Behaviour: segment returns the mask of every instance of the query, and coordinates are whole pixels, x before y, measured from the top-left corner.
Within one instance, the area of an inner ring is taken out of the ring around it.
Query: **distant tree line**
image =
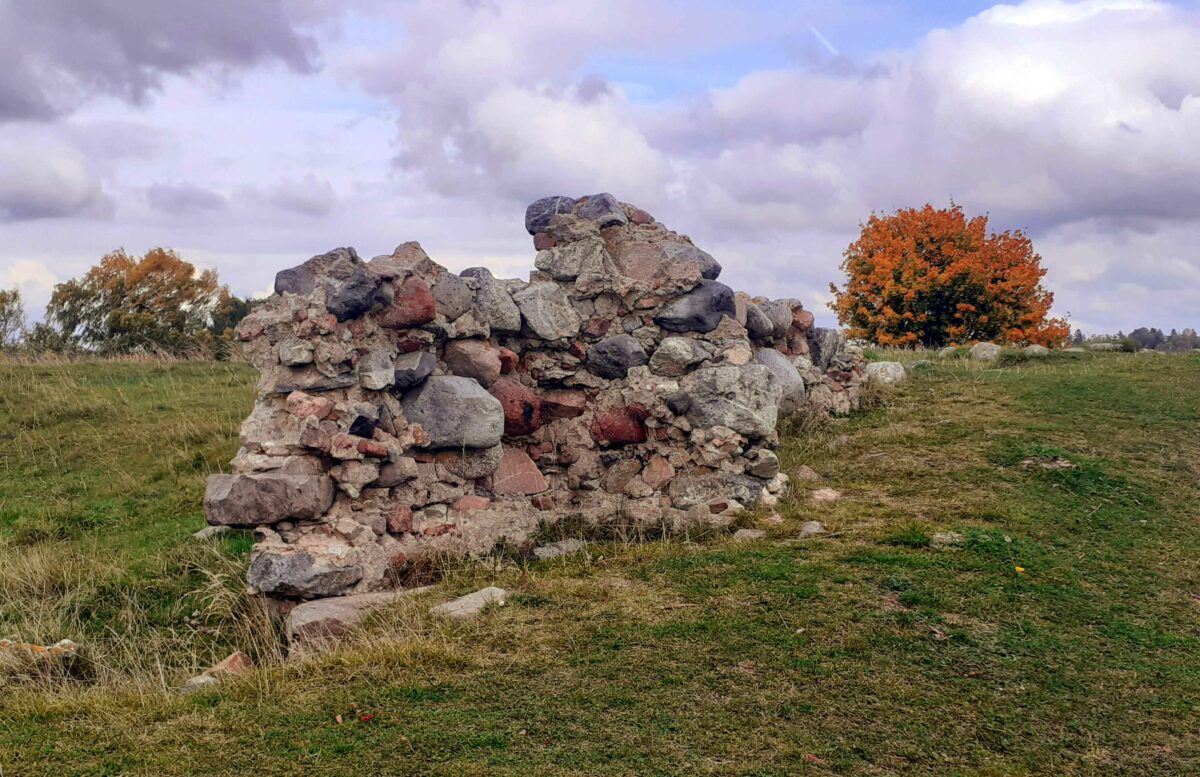
[[[1200,350],[1200,336],[1194,328],[1185,328],[1181,330],[1171,329],[1168,334],[1157,328],[1140,327],[1127,334],[1120,330],[1114,335],[1103,334],[1086,336],[1077,328],[1071,338],[1071,345],[1085,348],[1088,344],[1107,343],[1118,345],[1123,350],[1131,351],[1142,350],[1155,350],[1165,352],[1180,352]]]
[[[139,258],[119,249],[106,255],[83,276],[55,285],[42,322],[29,327],[19,289],[0,290],[0,348],[25,352],[110,356],[138,353],[173,356],[228,356],[235,326],[249,312],[253,303],[231,293],[213,270],[200,271],[168,248],[153,248]]]

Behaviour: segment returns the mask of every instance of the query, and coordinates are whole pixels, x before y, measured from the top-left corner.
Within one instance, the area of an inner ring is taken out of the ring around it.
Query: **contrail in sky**
[[[809,25],[809,28],[813,35],[824,48],[834,55],[840,56],[840,52],[814,25]]]

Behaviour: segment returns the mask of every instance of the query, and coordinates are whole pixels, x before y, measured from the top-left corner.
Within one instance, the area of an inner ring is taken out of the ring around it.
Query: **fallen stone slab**
[[[732,536],[732,539],[737,542],[742,542],[758,540],[766,537],[766,530],[749,528],[738,529]]]
[[[462,596],[458,598],[431,608],[430,613],[436,616],[444,617],[455,620],[471,620],[480,615],[487,606],[494,604],[500,607],[506,603],[507,592],[503,589],[497,587],[489,586],[473,593]]]
[[[812,491],[811,499],[816,502],[832,502],[842,498],[842,492],[831,488],[823,488]]]
[[[303,603],[292,609],[288,616],[285,629],[290,650],[299,651],[328,648],[372,612],[431,589],[428,586],[375,593],[366,593],[320,599]]]

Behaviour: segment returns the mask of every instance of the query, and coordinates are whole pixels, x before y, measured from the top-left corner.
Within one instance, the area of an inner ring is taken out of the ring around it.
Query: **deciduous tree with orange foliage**
[[[1047,318],[1054,296],[1040,284],[1045,272],[1029,238],[1019,230],[988,234],[986,215],[967,219],[960,206],[952,203],[948,209],[936,209],[927,203],[923,208],[902,209],[891,215],[872,215],[863,227],[860,237],[846,249],[842,266],[848,277],[844,290],[830,284],[835,300],[830,306],[852,336],[882,345],[935,347],[978,340],[1005,343],[1035,343],[1055,347],[1071,334],[1064,319]]]
[[[204,345],[212,339],[210,329],[215,320],[230,318],[235,299],[219,282],[215,270],[199,271],[170,249],[154,248],[138,259],[119,249],[106,255],[81,278],[57,284],[46,310],[47,323],[37,339],[59,349],[81,349],[99,353],[124,353],[136,350],[180,354]]]

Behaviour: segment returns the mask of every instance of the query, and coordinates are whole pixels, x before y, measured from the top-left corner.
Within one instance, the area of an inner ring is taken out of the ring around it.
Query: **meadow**
[[[1200,772],[1200,355],[1056,354],[1053,358],[988,365],[932,360],[850,419],[795,421],[782,436],[785,472],[807,464],[823,478],[794,483],[773,524],[761,508],[738,522],[767,529],[763,540],[680,536],[639,543],[592,542],[583,554],[541,563],[484,558],[448,567],[438,589],[371,618],[339,651],[288,661],[268,610],[241,590],[252,538],[242,533],[198,542],[204,477],[222,470],[237,449],[237,429],[253,400],[255,374],[247,366],[210,363],[0,364],[0,636],[47,644],[70,637],[85,653],[69,673],[0,676],[0,775],[681,774],[1177,775]],[[430,604],[493,582],[516,592],[508,604],[471,623],[444,623],[427,614]],[[179,684],[236,648],[250,653],[260,667],[205,693],[182,696]],[[813,519],[829,533],[800,540],[800,526]],[[842,492],[836,502],[813,501],[819,487]],[[910,363],[929,354],[900,353]]]

